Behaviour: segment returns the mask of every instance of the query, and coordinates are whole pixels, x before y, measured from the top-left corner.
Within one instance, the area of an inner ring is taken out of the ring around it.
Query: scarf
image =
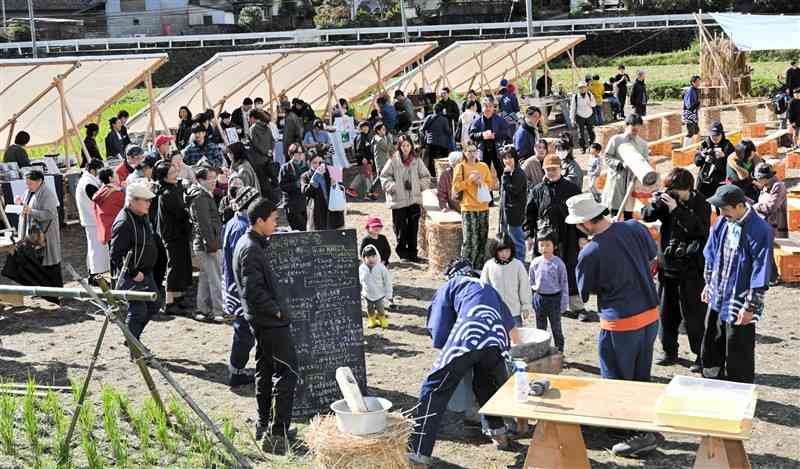
[[[414,158],[414,156],[413,152],[408,154],[408,156],[403,155],[401,151],[401,155],[400,153],[402,163],[407,167],[411,167],[410,166]]]

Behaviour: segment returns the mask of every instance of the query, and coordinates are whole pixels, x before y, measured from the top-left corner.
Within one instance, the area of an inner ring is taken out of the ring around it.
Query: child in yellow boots
[[[362,297],[367,301],[367,328],[373,328],[380,327],[384,329],[388,328],[388,321],[385,315],[384,306],[384,301],[388,301],[393,295],[391,278],[387,269],[381,261],[379,253],[375,246],[367,245],[361,252],[362,263],[359,269],[359,278],[361,285]]]

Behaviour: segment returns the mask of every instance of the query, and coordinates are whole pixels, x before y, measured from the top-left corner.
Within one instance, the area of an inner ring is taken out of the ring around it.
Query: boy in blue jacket
[[[754,383],[754,370],[755,326],[762,316],[764,295],[768,288],[773,259],[773,228],[747,204],[745,194],[738,186],[730,185],[721,185],[707,202],[719,208],[722,215],[712,228],[704,250],[706,286],[701,297],[708,305],[705,334],[701,352],[703,377],[747,383]]]

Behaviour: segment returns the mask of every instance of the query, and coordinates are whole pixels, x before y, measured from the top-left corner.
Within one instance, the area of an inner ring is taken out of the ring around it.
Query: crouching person
[[[453,261],[446,271],[449,280],[436,292],[428,311],[428,329],[432,336],[434,348],[441,350],[431,372],[422,384],[419,403],[415,412],[415,427],[411,439],[411,461],[420,464],[430,464],[437,433],[449,400],[464,375],[470,370],[474,371],[473,386],[479,405],[484,405],[506,380],[503,353],[509,349],[510,343],[518,343],[519,339],[512,315],[496,290],[492,287],[472,277],[473,268],[469,260],[461,258]],[[486,417],[492,440],[498,448],[506,448],[508,442],[502,417]]]
[[[246,210],[250,227],[242,238],[237,242],[233,257],[235,283],[241,297],[244,314],[256,340],[256,397],[258,412],[256,439],[262,442],[262,449],[267,452],[283,453],[296,435],[296,430],[290,428],[295,389],[297,382],[297,357],[291,334],[289,318],[285,301],[277,295],[278,282],[269,264],[270,248],[269,238],[277,227],[278,207],[270,199],[260,198]]]

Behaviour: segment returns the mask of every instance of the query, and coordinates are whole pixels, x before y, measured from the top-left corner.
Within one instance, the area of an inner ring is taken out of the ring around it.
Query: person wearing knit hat
[[[563,313],[568,317],[577,318],[584,322],[594,320],[594,315],[586,310],[584,304],[579,297],[575,276],[575,269],[577,262],[581,239],[587,237],[572,225],[568,224],[565,219],[567,213],[566,202],[570,197],[580,194],[580,189],[573,183],[562,177],[561,160],[555,155],[549,155],[544,159],[543,166],[545,174],[543,181],[530,190],[525,213],[525,222],[523,227],[527,233],[529,249],[533,249],[534,257],[540,254],[536,244],[538,232],[546,228],[556,233],[557,239],[555,247],[557,255],[565,264],[567,271],[569,291],[569,304],[567,310]]]

